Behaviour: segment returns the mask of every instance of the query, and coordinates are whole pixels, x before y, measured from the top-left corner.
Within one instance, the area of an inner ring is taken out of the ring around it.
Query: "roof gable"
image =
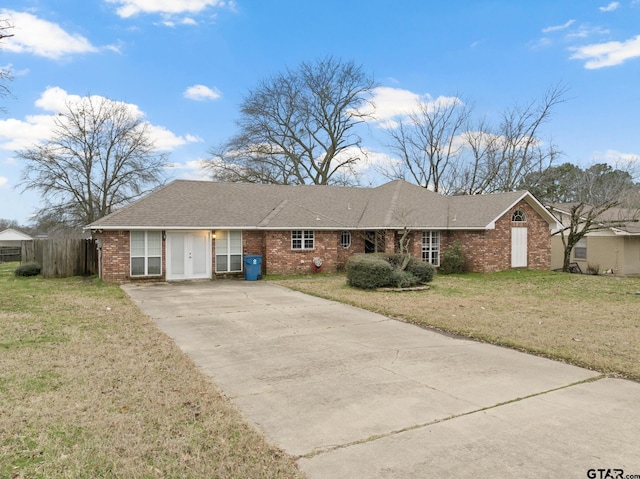
[[[628,235],[633,236],[640,235],[640,210],[617,207],[612,207],[597,216],[594,221],[602,225],[602,230],[610,230],[617,235]],[[559,215],[561,219],[560,224],[565,218],[569,219],[571,215],[571,208],[580,204],[578,203],[561,203],[557,204],[549,205],[550,209]],[[585,213],[593,207],[585,204]],[[582,220],[587,219],[583,216],[580,216]]]
[[[26,234],[11,228],[8,228],[0,232],[0,241],[27,241],[32,240],[32,237]]]

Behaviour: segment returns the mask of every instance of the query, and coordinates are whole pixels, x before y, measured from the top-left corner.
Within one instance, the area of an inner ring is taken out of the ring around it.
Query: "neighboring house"
[[[597,268],[600,273],[607,271],[617,274],[626,275],[640,274],[640,224],[637,211],[621,208],[611,208],[596,219],[601,226],[596,230],[587,233],[572,250],[571,257],[571,262],[577,264],[585,274],[589,265],[593,269]],[[561,236],[558,232],[552,236],[552,246],[551,269],[562,269],[563,263],[564,247]],[[570,225],[570,209],[572,204],[549,205],[549,209],[566,228]],[[556,229],[552,233],[560,231]]]
[[[32,240],[32,237],[26,234],[11,228],[0,231],[0,247],[20,247],[22,241],[28,241]]]
[[[19,261],[21,256],[20,251],[22,241],[31,241],[32,239],[29,235],[13,229],[9,228],[0,232],[0,262],[7,261]]]
[[[180,280],[205,278],[243,272],[243,255],[262,255],[262,274],[291,274],[316,272],[321,261],[323,273],[342,270],[349,256],[357,253],[398,251],[398,241],[405,231],[409,250],[415,256],[436,265],[440,264],[443,251],[455,241],[459,241],[466,254],[469,270],[480,272],[491,272],[515,268],[550,269],[550,229],[557,227],[556,219],[527,191],[485,195],[446,197],[401,180],[393,181],[375,188],[320,186],[298,186],[177,180],[99,220],[88,226],[101,249],[100,274],[105,281],[120,282],[136,279]]]

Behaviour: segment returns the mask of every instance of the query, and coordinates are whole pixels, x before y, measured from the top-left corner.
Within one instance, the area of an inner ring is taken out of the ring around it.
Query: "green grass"
[[[12,273],[17,263],[0,265],[0,478],[285,478],[302,477],[292,459],[266,441],[178,348],[145,317],[120,288],[91,278],[48,279],[15,277]]]
[[[427,291],[408,292],[364,291],[348,287],[344,276],[318,277],[310,276],[277,282],[290,288],[378,312],[394,318],[443,331],[532,353],[582,366],[608,374],[640,381],[640,294],[640,278],[630,277],[575,275],[545,271],[515,270],[492,274],[438,275]]]

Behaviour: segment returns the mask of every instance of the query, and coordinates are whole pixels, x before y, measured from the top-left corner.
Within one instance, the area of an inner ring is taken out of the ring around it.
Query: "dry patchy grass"
[[[513,271],[493,274],[438,275],[428,291],[400,292],[364,291],[348,287],[343,276],[320,276],[277,281],[283,285],[304,292],[346,303],[420,325],[549,357],[603,372],[640,381],[640,294],[640,278],[627,278],[608,276],[573,275],[553,272]]]
[[[146,318],[119,288],[77,278],[62,280],[45,280],[41,278],[14,278],[6,264],[0,267],[0,477],[14,478],[285,478],[302,477],[292,460],[281,451],[266,443],[263,437],[245,421],[233,406],[178,348]]]

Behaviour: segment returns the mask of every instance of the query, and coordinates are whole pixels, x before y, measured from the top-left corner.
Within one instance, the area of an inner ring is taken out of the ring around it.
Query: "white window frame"
[[[525,222],[527,221],[525,212],[523,210],[519,209],[513,213],[511,221],[514,222]]]
[[[296,251],[307,250],[311,250],[315,249],[315,235],[313,230],[291,230],[291,249]]]
[[[242,231],[230,230],[224,230],[220,231],[216,231],[215,240],[215,269],[216,273],[235,273],[243,271],[242,244]],[[232,248],[232,233],[235,234],[240,233],[239,250]],[[231,270],[231,258],[240,256],[240,269]],[[227,269],[223,270],[219,268],[218,256],[226,256],[226,261]],[[226,252],[222,254],[218,252],[222,250],[221,245],[225,243]]]
[[[422,240],[422,260],[436,266],[440,266],[440,250],[441,238],[440,231],[434,230],[423,231]]]
[[[588,251],[587,246],[587,238],[583,237],[574,245],[573,250],[573,255],[575,260],[586,260]]]
[[[133,277],[156,276],[162,276],[162,231],[144,231],[132,230],[130,233],[130,276]],[[134,237],[141,234],[143,235],[144,247],[144,251],[142,255],[138,254],[134,256],[133,245]],[[133,267],[133,259],[144,258],[144,272],[141,274],[134,274]],[[149,259],[159,259],[159,272],[149,273]],[[160,246],[159,251],[150,253],[150,236],[158,241]]]
[[[340,244],[342,248],[347,249],[351,246],[351,235],[350,231],[342,231],[340,240]]]

